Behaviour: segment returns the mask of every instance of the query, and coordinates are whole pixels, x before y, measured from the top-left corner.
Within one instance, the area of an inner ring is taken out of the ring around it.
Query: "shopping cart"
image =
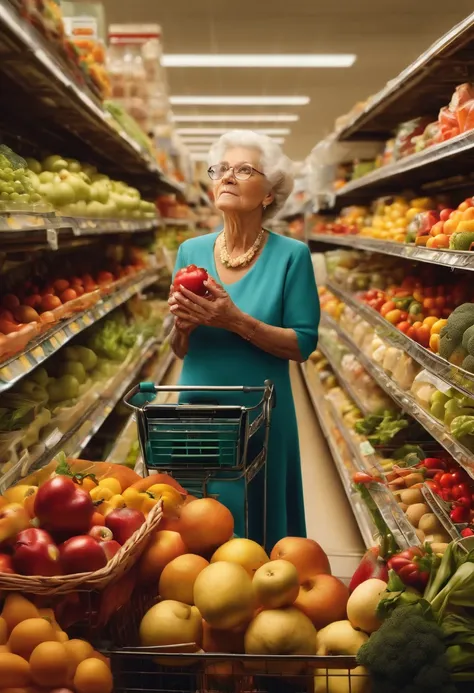
[[[248,509],[249,485],[262,471],[263,477],[263,499],[262,512],[263,544],[266,538],[266,465],[272,408],[275,403],[274,385],[267,380],[262,387],[160,386],[146,381],[137,385],[125,395],[124,402],[136,414],[140,446],[146,474],[160,471],[169,473],[191,493],[200,497],[215,496],[213,492],[222,482],[237,484],[241,494],[241,523],[247,538],[249,533],[249,516]],[[249,406],[230,404],[218,404],[219,396],[225,393],[259,396],[259,401]],[[158,396],[173,393],[202,401],[198,403],[178,403],[160,402]]]

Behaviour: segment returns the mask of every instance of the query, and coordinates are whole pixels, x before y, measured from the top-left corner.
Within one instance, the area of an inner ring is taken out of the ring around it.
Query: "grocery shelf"
[[[419,422],[430,434],[470,475],[474,480],[474,458],[471,452],[459,443],[447,430],[444,425],[417,403],[411,394],[403,390],[396,382],[392,380],[378,364],[364,354],[347,333],[340,327],[338,323],[323,313],[321,317],[321,326],[335,331],[339,338],[357,358],[361,364],[385,392],[397,403],[400,408]],[[339,375],[336,370],[336,378]]]
[[[73,238],[102,236],[107,234],[132,234],[152,231],[158,229],[160,225],[159,219],[130,220],[120,219],[101,219],[65,217],[53,214],[25,213],[0,214],[0,243],[36,243],[47,243],[52,250],[57,250],[63,243]]]
[[[325,399],[323,390],[315,383],[310,381],[306,369],[308,364],[301,364],[301,372],[317,417],[324,435],[326,439],[339,475],[343,488],[353,512],[363,540],[366,547],[368,548],[374,545],[374,538],[376,535],[376,529],[373,523],[368,510],[357,492],[353,487],[349,472],[344,464],[340,449],[332,434],[324,412],[324,405]]]
[[[162,224],[166,227],[170,228],[177,227],[183,228],[194,229],[195,227],[195,221],[190,219],[182,218],[162,218]]]
[[[92,307],[63,321],[29,343],[23,351],[0,364],[0,392],[5,391],[47,359],[56,351],[81,332],[144,289],[155,282],[158,276],[158,268],[144,270],[133,277],[120,281],[120,288],[114,292],[103,297]]]
[[[461,269],[474,271],[474,252],[468,251],[441,250],[390,241],[369,238],[354,234],[346,235],[309,233],[306,240],[310,241],[345,247],[393,256],[410,260],[445,266],[454,269]]]
[[[420,546],[420,542],[413,527],[408,521],[390,489],[382,482],[372,482],[367,488],[385,523],[401,550],[414,546]],[[327,400],[329,405],[333,421],[337,426],[353,457],[356,467],[361,471],[365,472],[374,467],[374,452],[371,445],[367,451],[364,442],[360,443],[356,440],[352,433],[348,430],[335,407]]]
[[[0,477],[0,493],[23,477],[29,474],[32,470],[41,468],[46,465],[61,451],[69,457],[77,457],[101,427],[115,407],[137,377],[144,364],[157,349],[158,343],[156,337],[143,342],[126,367],[120,367],[110,382],[104,385],[105,392],[111,395],[100,396],[74,423],[66,432],[57,427],[42,441],[42,450],[38,455],[24,454],[18,463]]]
[[[2,119],[6,118],[19,126],[23,117],[29,133],[35,126],[43,144],[47,135],[50,143],[65,144],[64,151],[85,155],[84,144],[89,148],[91,158],[98,152],[121,177],[130,181],[139,180],[138,187],[146,188],[155,193],[161,190],[169,190],[182,194],[181,187],[165,176],[151,155],[123,131],[112,125],[111,118],[104,110],[99,99],[84,85],[78,85],[67,65],[41,35],[21,17],[7,0],[0,0],[0,82],[2,94]],[[35,120],[30,120],[33,109]],[[45,128],[45,121],[51,127]],[[10,102],[13,108],[9,113]]]
[[[408,67],[369,100],[365,108],[337,133],[338,140],[356,140],[387,139],[401,122],[425,115],[436,117],[441,107],[448,104],[456,86],[467,80],[468,68],[472,60],[472,49],[471,44],[474,39],[474,12],[437,41]]]
[[[320,337],[318,344],[318,349],[324,356],[330,365],[334,373],[342,388],[345,390],[361,412],[366,415],[370,413],[367,409],[367,407],[358,394],[340,371],[340,365],[336,360],[328,347],[325,345]],[[321,316],[321,321],[320,326],[323,327],[327,326],[324,322],[324,316]]]
[[[448,504],[446,503],[433,492],[428,485],[424,484],[421,490],[424,498],[429,507],[430,507],[452,540],[457,540],[462,536],[449,517]]]
[[[404,351],[428,371],[434,374],[448,385],[471,397],[474,397],[474,374],[467,371],[446,361],[436,354],[429,351],[407,336],[387,321],[378,313],[370,307],[358,300],[356,296],[345,290],[330,280],[326,280],[326,285],[328,289],[361,316],[376,329],[378,335],[392,345]]]
[[[106,460],[106,462],[124,464],[130,448],[125,449],[124,442],[129,440],[130,435],[134,434],[137,439],[138,434],[136,427],[136,418],[134,413],[128,419],[109,454]],[[160,384],[173,363],[175,358],[174,354],[170,349],[161,354],[157,367],[149,379],[157,384]]]

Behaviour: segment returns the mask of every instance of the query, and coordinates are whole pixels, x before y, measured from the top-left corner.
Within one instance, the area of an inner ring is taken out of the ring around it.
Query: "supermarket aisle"
[[[348,578],[352,575],[365,549],[362,539],[330,453],[316,417],[299,368],[296,364],[292,364],[292,384],[298,421],[305,501],[307,532],[309,537],[319,542],[328,554],[334,575],[343,579]]]
[[[298,420],[303,476],[307,528],[308,536],[321,544],[329,555],[334,576],[344,579],[352,575],[365,549],[351,509],[349,505],[315,414],[297,364],[292,364],[292,383]],[[163,384],[172,384],[177,382],[181,368],[180,361],[175,361],[163,380]]]

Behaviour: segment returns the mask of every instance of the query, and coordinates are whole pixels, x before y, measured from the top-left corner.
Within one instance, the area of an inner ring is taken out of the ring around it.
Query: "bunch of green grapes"
[[[0,209],[9,209],[17,207],[28,206],[34,205],[41,201],[41,196],[34,189],[26,161],[17,155],[10,149],[4,145],[0,145]]]

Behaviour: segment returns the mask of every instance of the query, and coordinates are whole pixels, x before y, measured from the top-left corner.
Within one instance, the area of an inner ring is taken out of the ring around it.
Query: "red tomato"
[[[423,325],[416,330],[416,340],[422,347],[428,348],[431,334],[430,333],[430,327]]]
[[[16,572],[23,575],[31,575],[54,576],[62,574],[59,551],[52,538],[48,533],[43,530],[34,528],[30,528],[23,531],[18,534],[13,553],[13,564]]]
[[[452,487],[460,482],[453,478],[454,475],[448,472],[443,474],[442,474],[439,482],[441,487],[445,489],[449,488],[451,489]]]
[[[107,562],[106,555],[97,541],[93,537],[86,535],[73,537],[62,544],[59,548],[60,558],[62,567],[65,574],[72,574],[99,570],[105,566]]]
[[[388,301],[383,304],[383,305],[380,310],[380,315],[384,316],[389,312],[396,309],[396,304],[392,301]]]
[[[44,483],[38,490],[35,499],[34,512],[42,527],[52,532],[57,532],[64,536],[68,536],[85,533],[90,529],[92,516],[94,512],[94,505],[89,494],[81,489],[68,477],[59,475]]]
[[[208,278],[208,274],[206,270],[193,265],[190,265],[180,270],[176,273],[173,285],[176,291],[183,287],[196,294],[203,296],[206,294],[207,290],[204,283]]]

